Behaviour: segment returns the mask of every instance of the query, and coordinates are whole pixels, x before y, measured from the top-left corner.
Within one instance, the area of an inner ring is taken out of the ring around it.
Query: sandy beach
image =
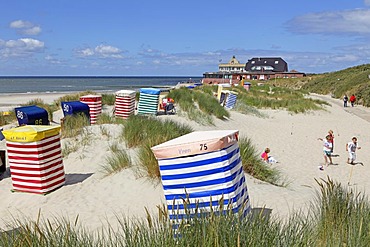
[[[157,116],[189,124],[195,130],[239,130],[240,136],[249,137],[260,152],[269,146],[271,153],[280,163],[270,165],[281,171],[286,187],[279,187],[258,180],[246,174],[247,182],[252,208],[264,207],[272,210],[272,216],[284,219],[297,210],[306,211],[313,199],[318,188],[315,179],[324,179],[328,177],[350,187],[370,195],[370,182],[368,178],[370,161],[370,109],[360,106],[343,108],[341,101],[322,95],[311,95],[311,97],[321,99],[331,103],[324,110],[301,114],[290,114],[283,110],[260,110],[266,117],[247,115],[232,111],[229,121],[215,120],[215,126],[203,126],[177,115]],[[117,216],[123,215],[129,217],[145,218],[145,206],[151,212],[156,213],[156,206],[166,203],[160,181],[153,181],[138,176],[134,168],[109,176],[104,176],[101,167],[106,160],[109,145],[116,140],[121,130],[114,125],[107,124],[102,126],[89,126],[89,145],[82,146],[74,153],[63,159],[66,176],[66,185],[46,196],[26,193],[12,193],[11,177],[7,176],[0,182],[0,215],[1,219],[0,228],[7,228],[6,223],[14,219],[23,218],[36,219],[40,210],[43,217],[64,217],[73,220],[78,216],[81,223],[93,230],[100,229],[108,224],[115,225]],[[11,108],[35,98],[40,98],[49,104],[61,94],[38,94],[36,95],[9,95],[0,97],[0,111]],[[330,128],[335,133],[333,165],[324,168],[323,172],[317,167],[324,163],[322,144],[317,138],[324,138]],[[353,166],[346,164],[347,156],[345,146],[351,139],[355,135],[362,149],[357,151],[357,161],[362,163]],[[102,134],[101,127],[110,133],[110,138]],[[62,148],[70,140],[62,139]],[[0,144],[0,148],[5,148],[5,139]]]

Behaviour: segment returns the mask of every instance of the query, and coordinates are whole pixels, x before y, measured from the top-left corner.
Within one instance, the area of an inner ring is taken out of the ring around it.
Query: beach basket
[[[86,96],[81,96],[80,99],[81,102],[86,104],[89,106],[90,122],[92,124],[96,124],[97,120],[99,116],[102,112],[102,96],[100,95],[84,95]]]
[[[10,169],[13,188],[14,191],[35,193],[40,194],[44,194],[52,191],[62,186],[65,181],[65,176],[62,158],[60,140],[60,126],[28,125],[3,131],[6,141],[7,152]]]
[[[76,115],[81,113],[86,115],[90,122],[90,109],[88,105],[79,101],[71,101],[69,102],[61,102],[62,112],[63,110],[64,117]]]
[[[230,109],[234,108],[235,104],[236,104],[237,96],[237,95],[232,92],[228,92],[225,105],[225,108]]]
[[[140,91],[140,95],[138,105],[138,109],[137,114],[149,114],[156,115],[158,110],[159,97],[161,90],[152,88],[141,88]]]
[[[244,81],[243,86],[248,92],[250,90],[251,84],[250,82],[245,82]]]
[[[115,93],[116,97],[115,102],[115,116],[120,118],[127,119],[129,116],[134,114],[135,110],[135,98],[136,92],[131,90],[120,90]]]
[[[181,222],[182,219],[191,217],[200,212],[211,212],[228,213],[230,209],[234,213],[241,213],[244,217],[250,210],[250,205],[247,187],[242,165],[238,143],[238,130],[223,130],[221,131],[197,131],[177,138],[153,147],[152,150],[158,162],[166,201],[170,219],[175,225]]]
[[[26,125],[49,125],[48,112],[43,108],[34,105],[30,106],[26,106],[20,107],[15,108],[15,111],[16,117],[18,121],[19,126]]]

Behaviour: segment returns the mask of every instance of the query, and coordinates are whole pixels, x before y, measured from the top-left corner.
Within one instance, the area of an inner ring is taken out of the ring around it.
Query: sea
[[[51,93],[74,92],[88,91],[105,92],[115,92],[121,90],[138,90],[141,88],[153,87],[158,88],[166,88],[176,86],[176,83],[188,81],[200,82],[202,78],[200,77],[190,77],[180,76],[182,77],[150,76],[113,77],[107,76],[13,76],[9,77],[0,77],[0,98],[1,94],[26,93]]]

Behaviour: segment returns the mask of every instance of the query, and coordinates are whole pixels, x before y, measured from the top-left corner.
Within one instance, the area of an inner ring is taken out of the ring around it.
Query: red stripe
[[[54,180],[60,177],[64,177],[66,175],[63,173],[59,174],[57,174],[57,175],[45,180],[40,181],[24,179],[20,179],[12,177],[12,181],[14,185],[14,182],[20,182],[31,183],[37,185],[41,185]],[[47,186],[50,187],[50,185]]]
[[[32,174],[20,173],[11,171],[11,176],[21,176],[25,178],[40,178],[45,177],[52,174],[56,173],[64,169],[64,167],[62,166],[50,171],[46,173],[38,174]]]
[[[61,154],[60,150],[57,150],[57,152],[52,153],[48,155],[46,155],[42,157],[26,157],[12,156],[9,154],[8,153],[8,157],[9,159],[20,160],[24,160],[28,161],[26,160],[33,161],[41,161],[49,158],[54,157],[57,155],[61,155]]]
[[[56,182],[51,184],[46,187],[40,187],[42,188],[36,187],[36,188],[32,186],[19,185],[15,185],[13,184],[14,189],[16,190],[23,191],[22,189],[27,189],[31,190],[32,188],[32,190],[37,189],[47,189],[59,184],[60,184],[61,187],[65,181],[65,180],[64,176],[63,179],[59,180]],[[38,193],[42,194],[46,192],[39,191],[41,192],[35,192],[31,191],[34,193]],[[16,189],[19,188],[21,189]],[[28,190],[27,192],[29,192]]]
[[[7,142],[6,144],[8,148],[39,148],[55,143],[60,142],[60,139],[54,139],[56,140],[51,140],[47,142],[38,144],[34,145],[36,144],[20,143],[15,143],[17,144]]]
[[[46,166],[39,166],[38,168],[30,167],[19,167],[12,164],[10,164],[10,169],[12,173],[12,170],[30,171],[40,171],[40,172],[51,168],[55,166],[57,166],[63,163],[63,160],[62,159],[58,160],[55,160],[57,161]]]
[[[60,144],[57,144],[57,145],[44,149],[38,149],[34,151],[32,151],[26,150],[30,147],[23,147],[23,150],[8,150],[8,153],[13,154],[19,154],[17,155],[26,154],[43,154],[56,149],[60,149],[61,148]]]

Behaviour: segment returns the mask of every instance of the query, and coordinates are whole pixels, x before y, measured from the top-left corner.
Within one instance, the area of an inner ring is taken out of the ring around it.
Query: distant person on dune
[[[351,105],[353,108],[356,100],[356,98],[354,94],[352,94],[349,100],[350,100]]]
[[[343,98],[344,107],[347,107],[348,98],[349,97],[345,94]]]

